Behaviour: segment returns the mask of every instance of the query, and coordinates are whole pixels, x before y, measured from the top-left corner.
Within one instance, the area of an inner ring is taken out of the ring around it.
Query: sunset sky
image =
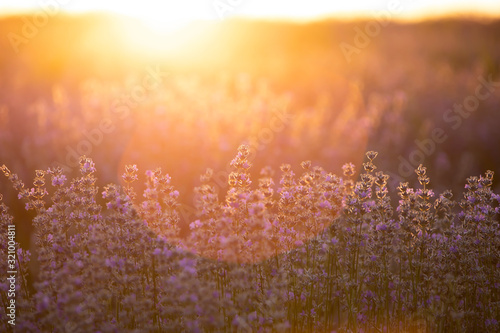
[[[4,14],[24,12],[28,10],[38,10],[45,7],[52,8],[58,12],[65,11],[76,13],[101,11],[121,14],[138,18],[153,26],[161,28],[176,28],[198,19],[213,20],[235,16],[244,17],[273,18],[303,20],[330,17],[350,18],[355,17],[372,17],[382,12],[388,13],[393,19],[418,19],[429,16],[453,15],[458,14],[475,14],[493,16],[500,16],[500,4],[498,0],[479,0],[475,1],[465,0],[360,0],[338,1],[311,0],[305,1],[273,0],[201,0],[163,1],[143,0],[139,1],[99,0],[2,0],[0,7],[0,14]]]

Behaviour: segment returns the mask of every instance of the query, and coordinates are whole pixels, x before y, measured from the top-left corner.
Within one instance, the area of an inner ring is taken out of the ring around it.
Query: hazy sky
[[[473,13],[500,16],[500,0],[370,0],[310,0],[304,1],[276,0],[139,0],[15,0],[0,0],[0,13],[17,12],[25,10],[37,10],[45,7],[49,4],[58,11],[62,10],[71,12],[104,11],[128,15],[137,17],[153,25],[172,27],[197,19],[218,19],[233,16],[297,19],[311,19],[329,17],[373,16],[383,12],[393,18],[418,18],[429,15],[434,16],[461,13]]]

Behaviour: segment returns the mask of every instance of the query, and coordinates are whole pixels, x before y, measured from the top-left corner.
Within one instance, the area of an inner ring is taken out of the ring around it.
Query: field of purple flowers
[[[223,199],[219,200],[212,179],[213,171],[209,169],[201,178],[196,218],[190,225],[191,233],[185,238],[179,238],[178,191],[171,185],[169,176],[159,169],[149,170],[142,176],[135,165],[128,165],[123,175],[125,186],[107,185],[100,192],[96,185],[96,166],[90,158],[80,158],[80,177],[68,180],[60,168],[38,170],[31,189],[4,165],[1,169],[30,209],[36,212],[34,220],[39,270],[34,291],[26,287],[31,252],[18,249],[16,268],[21,273],[17,293],[18,315],[16,329],[32,332],[83,332],[188,331],[192,332],[251,331],[329,332],[333,330],[349,332],[483,332],[500,330],[500,230],[498,221],[500,196],[491,191],[493,172],[468,178],[463,199],[454,199],[450,190],[437,195],[431,188],[425,167],[419,166],[415,171],[420,186],[414,188],[405,183],[398,186],[399,205],[392,207],[387,186],[388,175],[378,171],[374,161],[378,153],[369,151],[358,181],[353,180],[357,167],[349,163],[343,167],[343,176],[337,176],[308,161],[301,162],[302,172],[296,175],[288,164],[281,165],[281,175],[275,179],[272,168],[264,168],[254,187],[250,175],[249,146],[241,146],[231,164],[229,189]],[[3,231],[13,222],[6,206],[1,204],[1,220]],[[131,184],[140,179],[147,184],[141,200]],[[2,299],[5,303],[8,283],[2,282]],[[2,319],[5,330],[10,329],[4,312]],[[6,255],[8,247],[2,244],[2,255]],[[98,204],[98,197],[104,198],[105,206]],[[7,271],[4,260],[0,269]]]
[[[288,23],[229,21],[199,45],[190,45],[189,51],[145,56],[144,50],[126,46],[121,34],[108,27],[108,18],[92,17],[58,18],[16,53],[4,39],[0,44],[0,114],[0,265],[1,331],[40,332],[500,332],[500,188],[498,179],[500,131],[500,66],[499,21],[483,22],[456,20],[414,23],[393,23],[347,59],[339,44],[355,44],[354,27],[364,27],[365,22],[319,22],[302,25]],[[3,278],[7,271],[15,271],[15,327],[9,323],[10,280]],[[0,34],[22,29],[18,18],[1,18]],[[8,242],[13,233],[8,225],[16,225],[16,242]],[[15,264],[6,260],[15,248]]]

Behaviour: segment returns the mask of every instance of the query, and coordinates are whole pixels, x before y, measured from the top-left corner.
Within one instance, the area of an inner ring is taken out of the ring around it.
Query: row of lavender
[[[398,187],[400,200],[396,210],[392,207],[387,188],[388,177],[372,163],[377,154],[369,151],[358,181],[354,164],[344,165],[344,177],[338,177],[306,161],[301,175],[295,175],[290,165],[283,165],[279,187],[274,184],[273,169],[263,168],[257,186],[252,186],[248,147],[242,146],[231,164],[233,171],[229,176],[229,189],[224,199],[220,200],[209,169],[201,178],[202,185],[195,189],[197,215],[190,225],[189,237],[180,237],[178,193],[159,169],[146,172],[146,188],[140,201],[134,186],[139,177],[136,166],[127,166],[123,178],[125,186],[107,185],[102,192],[97,189],[94,162],[83,156],[80,161],[82,176],[69,181],[59,168],[36,172],[33,188],[28,189],[5,165],[1,168],[30,210],[36,211],[36,257],[23,249],[18,251],[17,319],[16,330],[34,332],[200,331],[207,332],[259,331],[320,332],[340,331],[369,332],[449,331],[466,332],[500,331],[500,229],[498,224],[500,196],[491,191],[493,172],[467,179],[463,199],[454,201],[449,190],[437,196],[429,187],[430,181],[423,166],[415,170],[421,187],[414,189],[404,182]],[[0,215],[3,231],[13,222],[6,206],[1,204]],[[1,281],[1,298],[5,306],[7,282]],[[2,313],[2,330],[12,329]],[[29,275],[36,275],[34,287],[28,287]],[[106,209],[98,203],[98,195],[106,199]],[[7,246],[1,242],[2,258],[6,257]],[[7,272],[6,260],[2,260],[0,269]],[[45,186],[50,177],[51,186]]]

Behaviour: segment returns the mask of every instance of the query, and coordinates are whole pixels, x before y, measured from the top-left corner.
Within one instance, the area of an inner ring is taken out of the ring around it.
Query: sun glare
[[[132,16],[140,20],[149,28],[159,33],[169,33],[177,31],[185,27],[194,22],[208,18],[191,6],[189,6],[189,2],[179,2],[174,5],[168,4],[157,5],[154,7],[147,7],[139,6],[134,10],[129,11],[127,15]]]

